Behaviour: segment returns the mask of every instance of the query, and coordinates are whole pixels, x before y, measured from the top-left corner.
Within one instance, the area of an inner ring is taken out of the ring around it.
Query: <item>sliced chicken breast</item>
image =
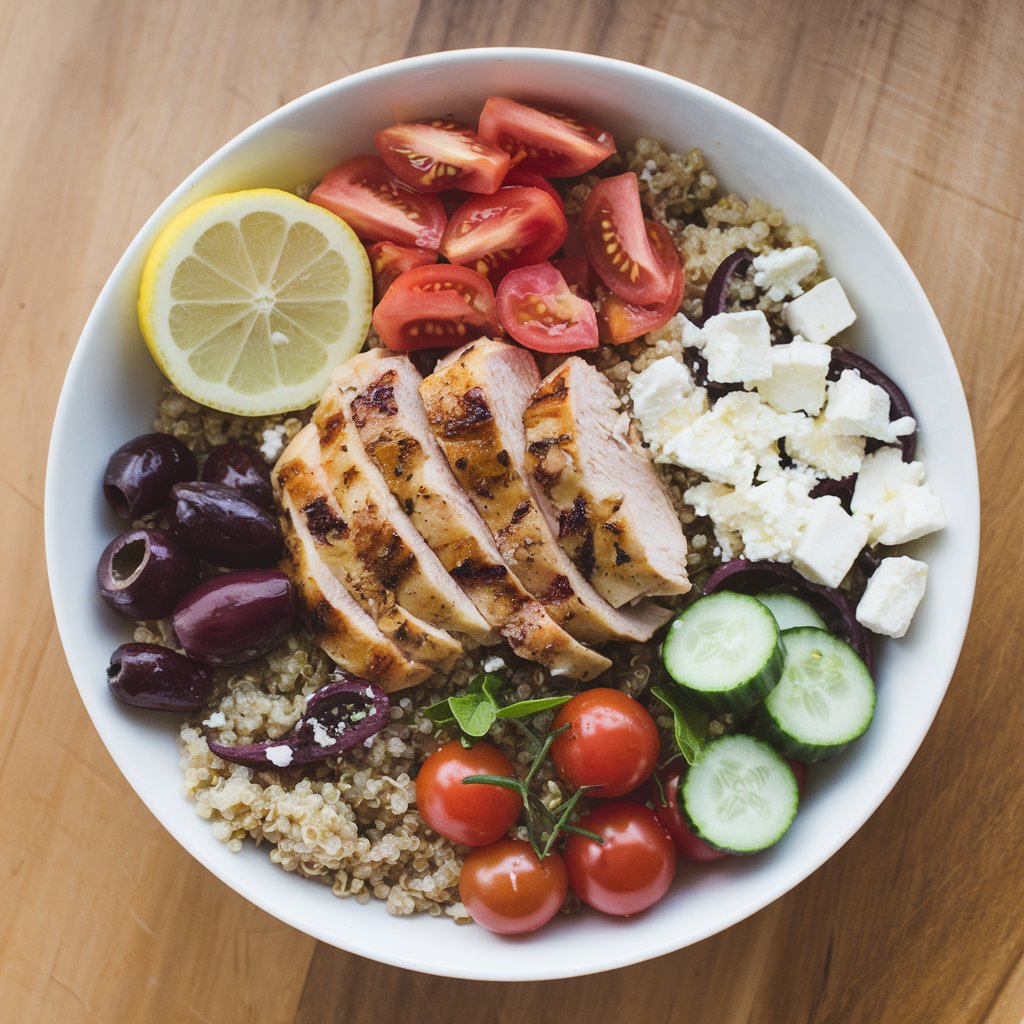
[[[276,478],[290,497],[305,528],[315,543],[318,556],[389,639],[408,657],[446,671],[453,667],[463,649],[457,641],[443,630],[419,619],[396,602],[394,591],[387,588],[376,564],[363,558],[363,552],[388,544],[388,538],[380,539],[378,533],[389,528],[379,517],[369,520],[363,511],[350,521],[345,519],[321,465],[321,449],[316,427],[310,423],[294,438],[278,462]]]
[[[579,640],[594,644],[612,639],[647,640],[672,614],[648,600],[625,609],[615,609],[587,582],[557,541],[557,517],[538,484],[532,480],[524,463],[526,443],[522,417],[540,380],[536,364],[527,350],[485,338],[451,353],[419,387],[431,428],[456,476],[491,530],[506,564],[560,625]]]
[[[341,584],[320,557],[315,542],[287,491],[281,491],[281,499],[288,525],[286,537],[290,576],[295,583],[304,610],[307,627],[319,645],[331,659],[347,671],[373,682],[390,692],[417,685],[429,677],[435,669],[408,658],[386,637]]]
[[[501,639],[455,582],[409,520],[386,485],[376,465],[364,449],[348,408],[352,397],[344,395],[336,385],[330,385],[313,415],[313,422],[320,435],[323,468],[344,521],[352,525],[355,545],[365,568],[377,576],[384,588],[393,593],[396,603],[424,621],[482,643],[495,643]]]
[[[533,480],[541,487],[558,514],[558,540],[580,571],[609,603],[617,608],[641,596],[679,595],[691,589],[686,570],[687,545],[680,522],[648,459],[634,450],[627,441],[628,415],[619,412],[619,401],[607,377],[582,359],[574,355],[548,376],[534,393],[524,415],[527,445],[525,464]]]
[[[531,596],[504,563],[491,534],[470,499],[456,481],[433,436],[419,395],[420,375],[408,358],[372,349],[346,362],[334,376],[334,382],[350,400],[351,416],[367,452],[374,461],[395,498],[409,514],[414,526],[481,613],[503,636],[517,655],[547,667],[554,674],[588,681],[611,665],[607,658],[585,647],[554,622],[539,602]]]

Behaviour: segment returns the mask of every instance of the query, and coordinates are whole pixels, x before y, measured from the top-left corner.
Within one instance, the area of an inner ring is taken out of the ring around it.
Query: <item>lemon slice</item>
[[[141,330],[155,361],[180,391],[204,405],[227,412],[250,416],[267,415],[305,407],[318,401],[334,369],[363,346],[371,317],[372,281],[367,255],[352,229],[341,218],[290,193],[273,189],[258,189],[210,196],[180,213],[161,232],[148,255],[141,281],[138,308]]]

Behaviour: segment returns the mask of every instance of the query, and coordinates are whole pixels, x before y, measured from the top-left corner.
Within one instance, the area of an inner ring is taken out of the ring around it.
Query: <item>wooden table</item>
[[[714,3],[390,0],[247,0],[134,3],[129,0],[8,0],[0,7],[3,240],[0,422],[9,441],[2,452],[4,717],[0,722],[0,1019],[15,1022],[285,1022],[498,1021],[676,1021],[841,1024],[1010,1024],[1024,1018],[1024,809],[1020,730],[1024,727],[1020,513],[1024,444],[1019,403],[1024,399],[1024,173],[1023,9],[1018,0],[718,0]],[[199,866],[165,834],[115,770],[78,700],[57,639],[44,575],[41,514],[46,444],[64,370],[87,312],[117,257],[154,207],[200,160],[256,118],[320,83],[404,55],[482,44],[546,45],[604,53],[676,73],[746,105],[810,148],[861,196],[902,248],[937,308],[966,385],[977,436],[986,514],[979,593],[961,664],[932,732],[895,792],[845,849],[795,891],[729,932],[650,964],[574,981],[506,986],[433,979],[370,963],[310,940],[252,907]]]

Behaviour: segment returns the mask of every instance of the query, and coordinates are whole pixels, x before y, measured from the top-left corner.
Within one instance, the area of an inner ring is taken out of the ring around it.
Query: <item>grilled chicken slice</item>
[[[333,381],[350,399],[351,416],[365,448],[381,472],[393,495],[409,514],[414,526],[486,619],[500,632],[517,655],[545,666],[554,674],[582,680],[590,680],[611,665],[608,659],[580,644],[556,623],[504,564],[491,534],[471,501],[456,481],[431,432],[419,395],[420,375],[407,357],[394,355],[378,349],[359,354],[338,368]]]
[[[614,609],[588,583],[557,542],[557,519],[547,499],[524,465],[525,443],[523,415],[540,380],[536,364],[527,350],[485,338],[448,355],[419,387],[430,425],[456,476],[492,531],[504,561],[560,625],[579,640],[595,644],[612,639],[647,640],[672,614],[649,601],[624,609]]]
[[[353,549],[365,569],[376,576],[385,590],[392,592],[397,604],[426,622],[482,643],[497,643],[500,638],[445,569],[412,524],[389,490],[376,466],[363,447],[349,412],[350,396],[345,396],[336,385],[328,386],[312,418],[319,433],[324,471],[343,519],[351,526]]]
[[[389,692],[417,685],[429,677],[435,669],[409,659],[386,637],[341,584],[320,557],[315,543],[287,490],[282,490],[281,499],[288,525],[286,536],[289,570],[305,609],[307,625],[316,641],[330,658],[347,671],[376,683]]]
[[[361,557],[362,541],[368,526],[358,517],[350,521],[344,518],[321,465],[321,449],[315,425],[309,424],[296,436],[278,462],[276,476],[281,487],[287,491],[307,531],[315,542],[318,556],[373,620],[379,628],[407,657],[449,671],[453,666],[464,648],[445,631],[419,619],[396,602],[394,592],[387,588],[379,573],[370,570]],[[375,533],[378,524],[372,523],[369,528]]]
[[[687,545],[679,520],[648,459],[636,452],[627,441],[628,417],[618,412],[619,401],[608,379],[597,369],[574,355],[552,372],[534,393],[524,415],[527,445],[525,464],[534,481],[540,485],[558,513],[558,539],[582,574],[608,602],[617,608],[642,596],[679,595],[691,589],[686,570]]]

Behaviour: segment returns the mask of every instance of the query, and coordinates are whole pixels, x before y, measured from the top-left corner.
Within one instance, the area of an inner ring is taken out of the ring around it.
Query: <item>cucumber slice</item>
[[[850,645],[824,630],[799,626],[783,633],[785,648],[784,669],[779,683],[756,712],[765,737],[786,756],[805,762],[814,762],[834,757],[865,732],[873,719],[876,696],[874,682],[865,664]]]
[[[810,603],[795,595],[782,591],[770,591],[753,596],[769,609],[777,620],[780,630],[784,630],[801,626],[809,626],[822,629],[827,629],[825,622]]]
[[[694,602],[671,623],[662,648],[662,656],[667,672],[682,690],[682,699],[703,711],[716,712],[745,710],[762,700],[776,685],[781,675],[783,660],[779,628],[772,614],[763,603],[750,596],[727,591],[720,591]]]
[[[763,741],[741,734],[730,734],[711,741],[706,745],[702,761],[688,769],[682,783],[681,800],[685,817],[698,836],[714,848],[735,854],[755,853],[776,843],[792,824],[799,804],[798,785],[793,771],[779,753]]]

